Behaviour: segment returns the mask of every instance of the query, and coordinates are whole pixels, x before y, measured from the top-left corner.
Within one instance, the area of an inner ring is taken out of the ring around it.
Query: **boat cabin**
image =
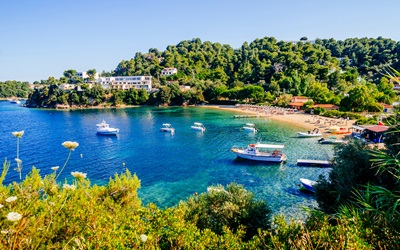
[[[284,149],[285,145],[281,145],[265,144],[249,144],[247,150],[250,153],[255,153],[253,154],[262,153],[271,153],[271,155],[275,155],[277,156],[281,154],[282,154],[282,150]]]

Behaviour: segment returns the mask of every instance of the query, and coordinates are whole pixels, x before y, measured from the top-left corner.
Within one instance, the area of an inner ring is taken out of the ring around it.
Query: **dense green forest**
[[[289,95],[296,96],[300,95],[312,98],[315,103],[328,103],[340,105],[344,111],[379,111],[383,108],[378,103],[390,103],[398,99],[388,76],[389,70],[399,70],[400,43],[387,38],[355,38],[338,41],[331,39],[318,39],[310,42],[305,38],[297,42],[277,41],[273,36],[255,40],[249,44],[245,42],[239,49],[233,49],[230,45],[202,41],[198,38],[181,42],[176,45],[170,45],[162,52],[152,48],[145,54],[137,52],[133,59],[121,61],[113,72],[101,72],[101,76],[116,76],[149,75],[153,76],[153,86],[157,91],[134,103],[139,104],[167,104],[171,105],[194,104],[201,102],[217,102],[224,101],[262,103],[266,102],[283,106],[287,105],[290,98],[283,98],[278,104],[275,97]],[[42,90],[38,88],[31,98],[42,101],[31,103],[32,106],[43,106],[54,107],[57,103],[85,105],[94,105],[98,102],[87,102],[91,97],[85,93],[77,93],[61,98],[55,90],[52,97],[45,95],[46,89]],[[41,85],[53,85],[54,91],[60,83],[83,83],[83,79],[74,76],[75,69],[65,71],[63,76],[58,79],[51,77],[36,84]],[[96,99],[106,100],[111,105],[128,102],[125,93],[106,91]],[[171,76],[161,76],[160,71],[166,67],[176,67],[179,73]],[[187,91],[180,91],[179,84],[192,87]],[[89,71],[91,77],[97,72],[94,68]]]
[[[0,98],[15,98],[13,97],[22,98],[26,98],[30,92],[31,92],[30,87],[28,82],[10,81],[6,81],[4,82],[0,82]]]

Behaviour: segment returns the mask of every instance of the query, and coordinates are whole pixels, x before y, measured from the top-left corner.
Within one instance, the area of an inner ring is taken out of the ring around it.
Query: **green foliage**
[[[325,108],[320,107],[316,107],[315,109],[314,107],[314,114],[317,115],[324,114],[326,112]]]
[[[6,81],[4,82],[0,82],[0,98],[13,98],[11,97],[28,98],[28,94],[32,92],[29,86],[29,82],[10,81]]]
[[[370,156],[367,150],[367,146],[360,140],[351,140],[348,144],[335,147],[333,166],[328,179],[321,175],[318,181],[319,183],[316,187],[316,197],[320,208],[329,213],[335,213],[342,204],[346,204],[352,199],[354,199],[352,192],[360,186],[372,182],[379,183],[379,180],[375,177],[376,170],[372,169],[372,164],[370,161]]]
[[[237,232],[243,226],[246,230],[246,240],[257,234],[258,229],[268,229],[268,222],[271,212],[267,205],[262,201],[255,201],[253,194],[245,190],[243,186],[235,183],[227,185],[226,189],[221,185],[209,187],[207,193],[192,197],[187,202],[188,211],[186,217],[187,221],[192,221],[196,223],[197,227],[203,230],[208,229],[218,234],[223,234],[225,226],[234,232]]]
[[[308,114],[313,107],[314,106],[314,102],[312,101],[306,101],[303,105],[302,107]]]
[[[347,116],[350,119],[360,119],[362,115],[350,112],[344,112],[336,110],[330,110],[325,112],[322,115],[326,117],[334,118],[343,118],[347,119]]]

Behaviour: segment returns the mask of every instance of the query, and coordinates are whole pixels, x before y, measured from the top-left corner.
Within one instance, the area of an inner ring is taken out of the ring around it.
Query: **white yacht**
[[[167,123],[163,123],[165,124],[161,124],[164,126],[160,129],[160,131],[165,132],[169,132],[173,134],[174,132],[175,134],[175,129],[173,128],[171,124]]]
[[[202,123],[196,122],[195,121],[194,125],[191,126],[191,129],[200,131],[204,132],[206,129]]]
[[[117,128],[113,128],[109,127],[109,123],[108,125],[104,120],[102,122],[96,125],[97,127],[97,134],[102,135],[115,135],[119,133],[119,129]]]
[[[255,125],[255,124],[250,123],[246,123],[244,127],[243,125],[243,130],[248,131],[250,131],[256,133],[258,130]]]
[[[240,158],[256,161],[273,162],[279,162],[286,161],[287,157],[286,156],[282,151],[285,147],[285,145],[281,145],[265,144],[258,143],[254,144],[250,144],[245,148],[232,147],[231,151],[233,152]]]

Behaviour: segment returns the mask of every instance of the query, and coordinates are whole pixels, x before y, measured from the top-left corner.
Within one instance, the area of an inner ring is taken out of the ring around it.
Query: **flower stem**
[[[56,179],[59,177],[66,165],[69,160],[72,150],[69,150],[69,153],[67,158],[63,166],[59,172],[57,176],[56,174],[55,180]]]

